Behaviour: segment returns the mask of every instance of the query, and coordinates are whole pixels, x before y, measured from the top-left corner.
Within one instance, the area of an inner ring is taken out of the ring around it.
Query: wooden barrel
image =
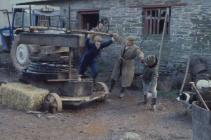
[[[207,111],[203,106],[202,104],[198,102],[194,102],[192,106],[192,123],[193,127],[192,125],[193,133],[193,140],[210,140],[211,138],[211,111]],[[211,109],[211,101],[208,101],[206,102],[209,108]]]

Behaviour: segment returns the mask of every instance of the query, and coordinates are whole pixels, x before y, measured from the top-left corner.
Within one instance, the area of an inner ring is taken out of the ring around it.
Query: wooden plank
[[[168,15],[167,26],[167,34],[170,34],[170,14]],[[170,13],[170,12],[169,11],[169,13]]]
[[[180,89],[179,93],[182,94],[186,81],[189,70],[190,62],[190,57],[188,57],[186,68],[184,77],[181,88]]]
[[[151,20],[152,16],[152,10],[150,10],[150,17],[151,17],[149,21],[150,21],[150,25],[149,28],[150,30],[149,29],[150,32],[148,33],[152,34],[152,18]]]
[[[79,14],[98,14],[100,9],[91,9],[93,10],[87,9],[80,9]]]
[[[160,27],[161,15],[161,10],[159,8],[158,15],[158,20],[159,18],[158,23],[158,34],[160,34]]]
[[[78,35],[70,34],[61,34],[39,33],[20,33],[20,42],[24,44],[35,44],[43,46],[58,46],[67,47],[71,47],[75,48],[79,46],[79,37]]]
[[[157,34],[159,34],[159,29],[160,23],[160,19],[158,19],[157,24]]]
[[[77,102],[82,101],[89,101],[90,99],[90,97],[89,96],[79,97],[63,97],[65,96],[61,97],[63,96],[60,97],[62,101],[73,101],[74,102],[79,101]]]
[[[99,32],[95,32],[91,31],[83,30],[71,29],[73,30],[67,30],[67,33],[78,33],[89,34],[93,34],[105,36],[110,36],[110,33]]]
[[[162,51],[164,44],[165,33],[167,20],[168,14],[167,12],[165,16],[165,17],[163,30],[161,42],[159,50],[158,62],[157,65],[158,65],[157,70],[159,74],[160,63],[162,54]]]
[[[158,18],[155,23],[155,34],[158,34],[157,30]]]
[[[201,94],[197,88],[194,82],[190,82],[190,83],[195,90],[198,95],[199,98],[206,109],[207,111],[211,111],[210,110],[203,98]]]
[[[66,33],[75,33],[90,34],[94,34],[106,36],[110,36],[110,34],[109,33],[99,32],[95,32],[86,30],[78,29],[73,29],[69,30],[65,28],[60,28],[50,27],[36,26],[31,26],[28,28],[36,30],[49,30],[64,31]]]
[[[46,81],[51,82],[92,82],[92,79],[82,79],[82,81],[78,81],[78,79],[50,79]]]
[[[162,4],[148,5],[141,4],[139,5],[129,5],[130,8],[160,8],[171,7],[186,6],[189,4],[187,3],[174,3],[170,4]]]
[[[149,33],[147,32],[148,28],[147,15],[147,11],[145,9],[144,14],[144,34],[145,34]]]
[[[89,96],[75,97],[60,96],[60,98],[62,101],[71,102],[85,102],[83,101],[88,102],[93,101],[97,99],[99,99],[107,95],[109,93],[103,92],[99,92],[97,93],[93,93],[93,95]]]
[[[69,48],[69,71],[68,75],[69,73],[68,78],[71,79],[72,79],[72,62],[73,56],[73,52],[71,48]]]
[[[156,19],[154,19],[153,24],[153,34],[156,34]]]

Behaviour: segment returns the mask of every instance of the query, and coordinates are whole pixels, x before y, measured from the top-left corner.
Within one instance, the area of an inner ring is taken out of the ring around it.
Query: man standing
[[[91,29],[91,31],[100,32],[105,32],[103,31],[104,25],[102,21],[99,21],[97,24],[97,26]]]
[[[97,24],[97,26],[92,28],[90,31],[95,32],[104,32],[103,28],[104,30],[104,25],[102,21],[99,21]],[[96,35],[89,35],[90,38],[93,43],[94,41],[94,36]]]
[[[157,66],[158,61],[156,57],[157,56],[152,55],[148,55],[145,60],[144,62],[145,66],[144,64],[143,76],[142,83],[143,85],[144,99],[141,103],[141,104],[145,105],[147,104],[147,100],[148,96],[152,95],[151,108],[151,109],[155,111],[156,109],[157,92],[157,87],[158,71],[158,64]]]
[[[118,36],[116,40],[120,40],[120,41],[122,44],[121,54],[114,67],[112,72],[111,79],[110,92],[111,92],[117,80],[120,79],[121,83],[120,98],[124,97],[124,91],[127,87],[131,86],[134,76],[135,70],[135,68],[134,60],[137,56],[140,60],[140,62],[143,62],[144,58],[144,55],[140,48],[135,45],[134,43],[135,39],[132,37],[128,37],[126,41],[122,39],[118,39]]]

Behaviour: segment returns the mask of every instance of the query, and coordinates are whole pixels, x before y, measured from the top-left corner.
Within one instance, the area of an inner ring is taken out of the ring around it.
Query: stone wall
[[[110,22],[110,32],[116,32],[125,37],[129,35],[135,36],[137,39],[137,46],[143,38],[143,18],[142,14],[143,10],[142,6],[151,4],[156,5],[164,4],[181,3],[185,3],[188,5],[180,6],[175,6],[171,7],[170,30],[170,34],[166,36],[162,55],[162,70],[163,70],[170,65],[175,68],[180,67],[184,68],[186,60],[189,55],[209,55],[211,51],[211,47],[210,43],[211,37],[211,1],[209,0],[106,0],[79,0],[75,1],[73,0],[70,7],[71,11],[71,28],[79,28],[79,22],[78,11],[85,9],[100,9],[100,17],[107,17]],[[101,56],[101,70],[111,72],[113,63],[118,56],[120,49],[120,47],[117,43],[104,50]],[[147,36],[147,38],[144,42],[142,46],[145,54],[158,54],[160,41],[161,41],[161,35],[154,36]],[[62,3],[61,5],[64,15],[68,18],[68,3]],[[137,65],[137,71],[140,71],[140,65]]]

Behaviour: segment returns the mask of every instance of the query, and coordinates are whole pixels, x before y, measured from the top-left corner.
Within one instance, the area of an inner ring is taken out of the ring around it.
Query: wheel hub
[[[22,65],[26,64],[28,62],[29,58],[29,51],[28,46],[24,44],[20,44],[17,48],[16,53],[16,58],[18,63]]]

